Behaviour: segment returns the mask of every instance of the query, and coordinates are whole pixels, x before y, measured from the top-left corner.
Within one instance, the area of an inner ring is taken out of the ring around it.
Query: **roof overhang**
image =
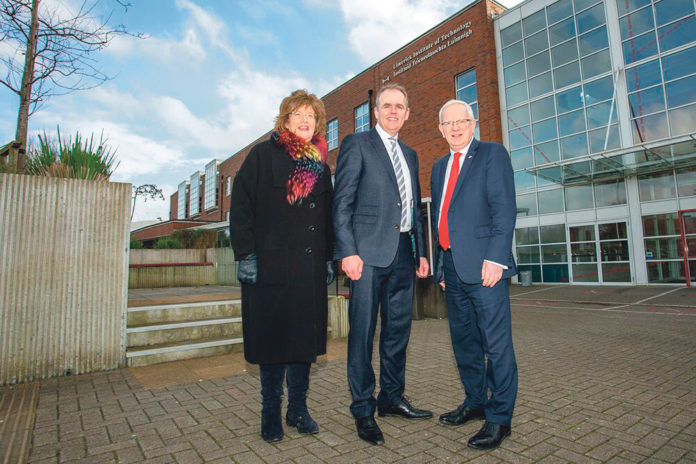
[[[525,171],[555,183],[564,185],[569,184],[623,178],[627,176],[657,172],[672,168],[696,166],[696,132],[689,134],[645,143],[626,148],[617,149],[548,163],[524,169]]]

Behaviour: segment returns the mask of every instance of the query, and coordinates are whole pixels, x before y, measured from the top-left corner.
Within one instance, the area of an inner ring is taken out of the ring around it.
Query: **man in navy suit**
[[[416,152],[398,139],[398,133],[409,116],[408,98],[404,87],[390,83],[378,90],[374,114],[378,124],[371,130],[346,136],[341,145],[335,175],[333,218],[336,246],[336,259],[342,259],[342,268],[350,279],[348,358],[348,380],[352,398],[350,409],[355,419],[358,437],[373,444],[383,444],[383,435],[374,418],[375,408],[380,416],[397,416],[409,419],[431,418],[433,412],[414,408],[404,395],[406,351],[411,329],[414,273],[424,279],[429,273],[421,208],[418,161]],[[380,361],[380,393],[374,399],[375,375],[372,366],[373,342],[379,305],[381,305]]]
[[[473,138],[476,124],[471,107],[463,101],[449,100],[439,111],[439,128],[450,147],[450,153],[435,163],[432,170],[431,185],[433,203],[433,230],[437,232],[438,250],[434,278],[445,290],[452,345],[461,381],[465,389],[466,399],[456,410],[440,415],[439,422],[445,425],[461,425],[473,419],[485,419],[483,427],[468,442],[469,447],[486,450],[497,448],[510,433],[511,420],[517,392],[518,377],[511,332],[509,289],[509,278],[517,273],[511,249],[516,213],[513,172],[509,155],[503,146],[496,143],[480,142]]]

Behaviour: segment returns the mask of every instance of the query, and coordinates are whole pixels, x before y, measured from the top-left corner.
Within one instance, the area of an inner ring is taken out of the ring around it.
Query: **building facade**
[[[696,30],[694,0],[530,0],[494,19],[504,145],[510,150],[515,173],[518,213],[514,247],[521,270],[531,270],[534,281],[607,284],[681,283],[696,279],[696,132]]]
[[[324,96],[328,126],[329,163],[334,171],[341,140],[347,135],[373,127],[374,94],[383,84],[395,81],[408,89],[411,113],[399,136],[419,153],[421,185],[427,206],[431,166],[449,150],[437,127],[438,110],[448,99],[459,98],[472,104],[478,123],[476,138],[501,142],[508,148],[515,173],[518,215],[513,249],[521,271],[531,271],[533,282],[586,284],[635,284],[684,283],[696,279],[696,46],[695,0],[529,0],[509,10],[490,0],[478,0]],[[170,218],[216,223],[225,230],[232,181],[252,145],[269,137],[268,132],[225,161],[214,160],[183,182],[172,197]]]

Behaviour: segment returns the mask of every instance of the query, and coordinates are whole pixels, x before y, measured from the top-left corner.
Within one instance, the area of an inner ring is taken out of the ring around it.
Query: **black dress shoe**
[[[468,440],[468,447],[481,450],[492,450],[498,448],[503,440],[511,434],[511,427],[504,426],[486,421],[480,431]]]
[[[379,417],[392,416],[402,417],[408,419],[424,419],[432,417],[433,413],[431,411],[414,408],[410,403],[406,397],[402,397],[401,401],[394,405],[385,407],[381,406],[378,406],[378,413]]]
[[[356,426],[359,438],[360,438],[374,445],[380,445],[384,443],[383,435],[379,427],[372,416],[367,416],[365,417],[356,419]]]
[[[439,423],[450,426],[457,426],[462,425],[471,420],[481,419],[485,419],[485,412],[480,409],[473,409],[463,404],[454,410],[443,414],[439,417]]]

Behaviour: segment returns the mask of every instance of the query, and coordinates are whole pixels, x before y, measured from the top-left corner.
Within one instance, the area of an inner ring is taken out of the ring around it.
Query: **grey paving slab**
[[[397,418],[377,419],[385,434],[385,444],[376,448],[358,439],[348,409],[350,399],[347,386],[345,358],[339,355],[346,345],[334,345],[334,356],[313,366],[308,404],[321,429],[317,435],[302,436],[287,426],[285,440],[270,445],[259,437],[260,403],[258,371],[250,368],[246,373],[151,389],[144,388],[129,369],[72,377],[62,377],[41,382],[30,462],[161,462],[165,463],[390,462],[589,462],[696,462],[696,316],[666,309],[696,309],[691,290],[666,287],[613,288],[593,294],[591,287],[513,287],[513,334],[518,359],[520,384],[512,435],[499,449],[488,453],[468,449],[465,441],[478,430],[480,422],[453,428],[438,425],[436,416],[457,406],[464,397],[453,359],[446,319],[414,321],[407,366],[407,394],[415,405],[436,412],[432,420],[412,422]],[[544,296],[544,304],[533,304]],[[660,307],[655,301],[670,302]]]

